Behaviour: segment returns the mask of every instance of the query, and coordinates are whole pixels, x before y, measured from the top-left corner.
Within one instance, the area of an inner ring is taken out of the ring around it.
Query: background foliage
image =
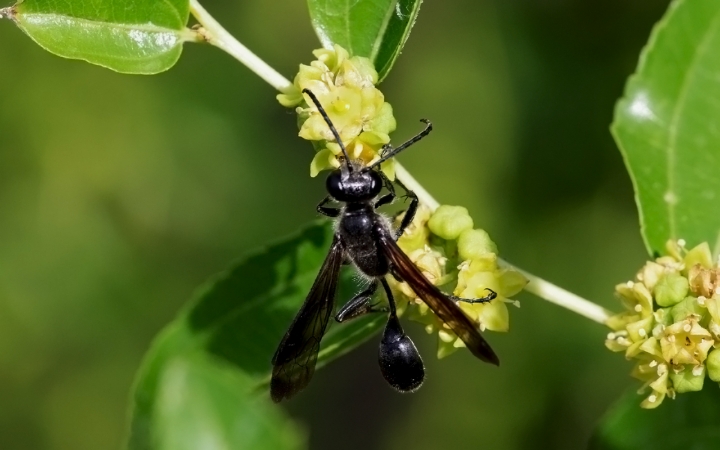
[[[0,28],[2,70],[3,94],[0,98],[0,392],[0,448],[115,448],[123,438],[127,397],[134,372],[153,335],[172,318],[203,280],[258,244],[295,231],[314,218],[314,203],[323,196],[323,182],[306,177],[311,149],[295,137],[295,118],[274,102],[274,90],[220,51],[189,45],[175,69],[156,77],[127,77],[88,65],[51,57],[6,22]],[[617,99],[654,22],[663,14],[667,4],[646,0],[609,2],[597,7],[575,0],[546,3],[464,0],[452,6],[428,1],[404,51],[382,88],[400,123],[396,141],[415,133],[418,117],[431,117],[438,131],[401,160],[440,201],[466,205],[478,223],[489,231],[508,260],[612,309],[611,286],[633,273],[645,257],[628,177],[607,129]],[[549,448],[579,448],[587,441],[596,419],[631,382],[620,359],[602,348],[603,328],[527,296],[520,311],[513,311],[512,334],[489,336],[503,362],[502,371],[478,364],[470,355],[458,354],[441,363],[427,356],[428,382],[415,396],[401,396],[389,391],[376,367],[376,344],[367,345],[319,372],[305,394],[287,405],[291,414],[309,426],[311,448],[330,448],[342,437],[350,448],[464,448],[482,442],[490,448],[526,448],[541,439]],[[289,77],[317,45],[302,1],[209,2],[204,5],[243,42]],[[408,326],[423,354],[432,355],[434,342],[417,327]],[[202,379],[216,374],[190,373]]]

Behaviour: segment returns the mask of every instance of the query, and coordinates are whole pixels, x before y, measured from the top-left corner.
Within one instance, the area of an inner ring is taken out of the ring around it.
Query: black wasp
[[[412,340],[404,333],[397,316],[395,303],[391,290],[385,277],[389,274],[401,281],[405,281],[447,326],[460,337],[472,354],[486,362],[499,365],[499,359],[479,332],[477,325],[465,315],[455,302],[462,301],[473,303],[488,302],[496,297],[496,293],[488,289],[490,295],[477,299],[464,299],[445,294],[428,281],[396,243],[413,218],[418,206],[418,197],[399,182],[395,181],[405,192],[410,204],[398,229],[394,232],[387,218],[376,212],[377,207],[391,203],[396,196],[393,184],[379,169],[380,164],[429,134],[432,128],[431,123],[425,119],[426,129],[397,148],[386,145],[378,161],[369,166],[350,159],[337,131],[312,91],[306,89],[302,92],[309,96],[328,125],[344,156],[343,165],[328,176],[325,184],[329,195],[316,207],[319,213],[337,219],[334,237],[329,252],[303,305],[282,340],[272,360],[271,398],[276,402],[293,396],[308,384],[314,372],[321,341],[334,306],[334,299],[341,265],[351,262],[363,276],[371,281],[370,286],[355,296],[339,310],[335,317],[339,323],[371,312],[389,312],[389,317],[380,343],[379,362],[382,374],[392,387],[401,392],[412,392],[420,387],[424,379],[424,364]],[[370,303],[380,283],[387,296],[388,307],[379,309]],[[343,204],[340,208],[325,206],[332,201]],[[379,196],[384,187],[388,191],[384,196]]]

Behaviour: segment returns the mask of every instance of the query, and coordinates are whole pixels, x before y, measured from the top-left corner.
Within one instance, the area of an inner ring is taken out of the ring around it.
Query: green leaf
[[[178,426],[192,414],[173,409],[164,413],[163,399],[174,370],[191,372],[204,380],[213,380],[222,371],[226,380],[234,377],[245,381],[236,384],[228,383],[218,388],[202,385],[187,393],[188,398],[197,398],[211,392],[227,392],[239,409],[232,410],[214,401],[206,400],[206,408],[218,408],[209,417],[226,420],[231,416],[242,414],[248,404],[259,405],[279,418],[280,413],[270,402],[267,390],[271,369],[271,360],[277,346],[305,298],[329,249],[332,237],[332,225],[326,222],[310,226],[298,234],[273,245],[264,251],[247,257],[204,287],[186,309],[157,338],[145,358],[136,380],[129,446],[132,450],[172,448],[168,436],[166,421],[178,417]],[[322,344],[318,360],[319,367],[355,347],[383,328],[385,317],[378,315],[363,317],[341,325],[331,323]],[[357,289],[352,270],[343,270],[337,299],[349,299]],[[243,436],[254,436],[249,430],[235,437],[231,448],[252,448]],[[287,442],[299,442],[297,438],[286,438]],[[192,387],[183,385],[181,391]],[[221,423],[215,429],[223,430]],[[185,405],[192,408],[189,400]],[[272,448],[294,448],[277,446]]]
[[[352,56],[366,56],[373,62],[381,80],[385,78],[401,51],[417,18],[422,0],[308,0],[308,4],[313,26],[324,47],[332,48],[333,44],[338,44],[347,49]]]
[[[27,34],[44,49],[61,57],[84,60],[122,73],[151,74],[167,70],[175,64],[181,54],[183,42],[193,38],[193,33],[185,28],[189,15],[189,0],[131,0],[120,2],[113,0],[24,0],[4,12]]]
[[[227,449],[244,448],[260,450],[293,449],[306,447],[302,434],[282,412],[252,390],[253,381],[234,370],[209,359],[207,355],[200,354],[180,356],[168,361],[161,374],[155,410],[156,427],[155,442],[158,449],[167,450]]]
[[[690,247],[708,240],[717,255],[720,244],[720,134],[716,118],[720,116],[720,51],[720,2],[713,0],[680,0],[672,3],[662,20],[658,23],[641,55],[636,73],[628,80],[624,96],[617,104],[612,132],[621,150],[634,184],[643,237],[649,251],[662,253],[667,239],[685,239]]]
[[[717,449],[720,438],[720,393],[715,384],[707,387],[701,392],[679,394],[675,400],[667,399],[656,409],[648,410],[639,408],[640,398],[635,391],[629,392],[604,416],[591,441],[590,450],[706,450]]]

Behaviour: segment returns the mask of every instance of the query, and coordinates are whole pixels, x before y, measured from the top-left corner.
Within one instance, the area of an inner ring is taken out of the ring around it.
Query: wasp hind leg
[[[378,287],[378,281],[374,281],[368,288],[362,291],[349,300],[345,305],[341,307],[335,317],[336,322],[342,322],[362,316],[370,313],[383,312],[388,312],[390,308],[384,307],[379,307],[370,303]]]

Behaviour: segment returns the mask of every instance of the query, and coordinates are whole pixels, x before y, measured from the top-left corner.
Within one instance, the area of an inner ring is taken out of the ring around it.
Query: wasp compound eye
[[[340,170],[335,170],[329,174],[326,180],[326,188],[328,192],[332,197],[336,199],[340,198],[344,198],[344,191],[342,179],[342,175]]]
[[[380,368],[384,377],[392,387],[403,393],[416,391],[424,382],[424,367],[422,359],[413,342],[404,332],[396,316],[391,316],[388,321],[380,344],[379,359]]]

